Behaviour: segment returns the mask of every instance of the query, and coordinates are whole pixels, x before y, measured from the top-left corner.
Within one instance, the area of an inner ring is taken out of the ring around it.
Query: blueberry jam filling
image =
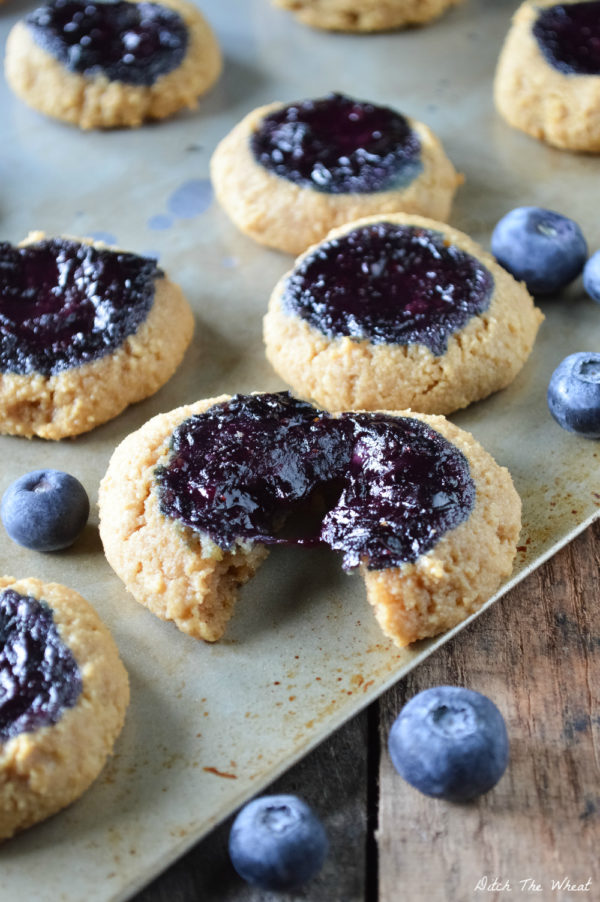
[[[426,424],[414,418],[394,418],[379,414],[346,414],[354,428],[352,451],[346,485],[337,504],[324,518],[321,539],[332,548],[344,552],[344,568],[356,567],[366,557],[369,569],[383,569],[414,561],[433,547],[443,534],[467,519],[475,503],[475,490],[466,458],[457,448]]]
[[[63,238],[45,240],[22,247],[15,247],[7,242],[0,242],[0,371],[21,374],[36,372],[48,376],[99,358],[117,349],[146,319],[154,300],[154,279],[163,275],[153,259],[98,248]]]
[[[37,44],[53,56],[70,71],[87,75],[104,74],[111,80],[134,85],[149,86],[181,64],[186,52],[188,37],[187,25],[176,11],[155,3],[143,2],[137,3],[120,0],[113,2],[91,2],[87,0],[56,0],[29,13],[26,20]]]
[[[0,596],[0,741],[4,742],[19,734],[55,724],[61,717],[64,709],[75,705],[82,690],[81,674],[72,653],[59,636],[50,606],[29,596],[24,596],[11,589],[6,589]]]
[[[581,2],[570,4],[558,4],[540,11],[533,27],[533,33],[546,60],[554,67],[565,74],[600,75],[600,0],[596,2]]]
[[[381,414],[346,413],[336,418],[284,393],[234,397],[184,421],[173,433],[168,462],[154,471],[162,514],[207,535],[220,547],[229,551],[239,541],[312,546],[324,544],[343,553],[343,567],[349,569],[365,562],[369,569],[382,569],[413,561],[433,547],[443,534],[467,519],[475,502],[475,489],[466,458],[457,448],[423,422],[413,418],[397,418]],[[312,533],[281,537],[281,523],[315,495],[328,496],[329,505]]]
[[[336,239],[323,243],[300,263],[286,282],[282,300],[283,309],[289,314],[298,316],[329,338],[347,336],[356,340],[367,340],[375,344],[423,344],[438,356],[446,352],[449,337],[466,325],[469,319],[488,308],[493,288],[492,274],[473,257],[449,243],[441,233],[422,228],[381,222],[356,229]]]
[[[268,170],[301,186],[329,193],[367,193],[402,187],[410,183],[422,170],[420,142],[405,118],[391,109],[355,100],[339,94],[331,94],[324,98],[289,105],[266,116],[251,137],[250,146],[257,161]]]

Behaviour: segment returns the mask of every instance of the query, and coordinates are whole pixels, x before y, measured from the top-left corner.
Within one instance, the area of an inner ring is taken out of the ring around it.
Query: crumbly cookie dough
[[[380,2],[376,0],[272,0],[275,5],[292,11],[300,21],[307,25],[328,30],[352,32],[372,32],[425,24],[438,17],[449,8],[464,1],[462,0],[384,0]]]
[[[173,620],[179,629],[196,638],[212,641],[220,639],[233,612],[238,587],[250,578],[267,553],[266,547],[250,541],[224,552],[209,537],[161,515],[153,474],[156,467],[167,460],[170,437],[177,426],[189,417],[229,398],[222,396],[158,415],[125,439],[115,451],[100,487],[100,532],[107,559],[134,598],[164,620]],[[423,420],[456,445],[467,457],[476,489],[476,502],[468,520],[444,535],[437,545],[414,563],[387,570],[363,570],[368,597],[383,631],[401,646],[438,633],[462,621],[485,602],[511,570],[520,524],[520,501],[509,476],[470,435],[440,417],[430,417],[406,412],[393,412],[395,416],[408,415]]]
[[[532,31],[540,10],[556,5],[555,0],[536,0],[523,3],[516,12],[497,65],[494,87],[494,96],[497,109],[508,123],[534,137],[558,148],[576,151],[600,152],[600,75],[564,74],[546,60]],[[563,0],[564,5],[577,0]]]
[[[160,0],[160,4],[178,12],[188,28],[189,38],[186,54],[180,66],[161,76],[150,86],[113,81],[103,74],[88,76],[69,71],[49,53],[36,43],[27,25],[22,20],[14,26],[7,39],[5,62],[6,79],[15,94],[29,106],[47,115],[78,126],[83,129],[123,127],[136,127],[148,120],[163,119],[184,108],[195,109],[199,96],[210,90],[222,70],[221,52],[212,30],[196,6],[184,0]]]
[[[70,368],[53,375],[0,373],[0,433],[56,440],[86,432],[118,415],[128,406],[153,394],[166,383],[178,367],[191,340],[194,327],[193,314],[180,288],[165,276],[156,280],[154,301],[147,317],[136,333],[130,335],[117,350],[92,362]],[[24,244],[42,240],[43,232],[30,233]],[[96,247],[105,247],[101,243],[88,241]]]
[[[494,288],[489,307],[482,314],[472,317],[460,331],[449,337],[446,354],[437,357],[424,344],[376,344],[347,337],[330,338],[296,316],[282,310],[281,299],[288,273],[276,284],[264,322],[264,338],[267,357],[276,371],[298,395],[330,410],[412,409],[423,413],[448,414],[507,386],[515,377],[531,352],[538,329],[543,317],[525,288],[497,264],[495,260],[465,234],[442,223],[404,214],[364,218],[333,231],[326,240],[338,237],[362,225],[379,221],[420,226],[440,232],[447,237],[447,241],[475,257],[493,274]],[[312,252],[312,247],[296,263]]]
[[[129,699],[128,678],[111,635],[91,606],[76,592],[59,584],[46,584],[36,579],[15,580],[4,576],[0,581],[0,594],[8,589],[47,603],[51,608],[59,635],[75,657],[82,679],[82,691],[74,707],[65,709],[57,723],[29,732],[21,733],[0,744],[0,839],[7,839],[15,833],[50,816],[77,799],[100,773],[122,728]]]
[[[219,143],[211,159],[211,177],[217,199],[238,228],[261,244],[292,254],[299,254],[312,244],[321,240],[332,228],[364,216],[401,210],[424,215],[444,221],[448,218],[456,189],[462,180],[447,157],[439,140],[428,126],[406,117],[421,142],[422,172],[403,188],[362,194],[329,194],[298,185],[271,172],[257,162],[250,147],[250,137],[264,117],[286,104],[274,103],[253,110]]]

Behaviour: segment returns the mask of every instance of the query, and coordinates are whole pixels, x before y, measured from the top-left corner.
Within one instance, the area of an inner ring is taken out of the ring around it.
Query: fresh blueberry
[[[0,516],[10,538],[19,544],[33,550],[45,552],[59,550],[70,546],[83,530],[89,515],[89,500],[84,488],[76,478],[64,472],[48,469],[29,472],[8,486],[0,505]]]
[[[264,890],[277,891],[293,889],[308,881],[321,869],[328,850],[328,842],[324,827],[312,810],[304,801],[293,795],[274,795],[260,797],[247,804],[238,814],[233,824],[229,839],[229,852],[232,863],[239,875],[249,883]]]
[[[588,295],[595,301],[600,303],[600,250],[593,254],[585,264],[583,272],[583,282],[584,288]]]
[[[562,428],[586,438],[600,438],[600,352],[579,352],[567,356],[559,365],[552,374],[548,388],[547,397],[550,413]]]
[[[587,244],[579,226],[572,220],[556,212],[536,207],[520,207],[512,210],[498,222],[492,234],[491,245],[492,252],[500,264],[519,281],[525,282],[528,289],[534,295],[552,294],[562,289],[579,275],[587,258]]]
[[[486,697],[474,691],[454,686],[440,686],[420,692],[406,704],[392,726],[388,742],[389,753],[395,768],[404,779],[426,795],[457,802],[469,800],[491,789],[504,773],[508,760],[508,739],[504,720],[496,706]]]

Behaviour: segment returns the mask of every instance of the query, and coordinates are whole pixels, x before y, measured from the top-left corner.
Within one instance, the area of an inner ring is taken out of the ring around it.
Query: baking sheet
[[[289,101],[337,90],[391,105],[433,126],[454,163],[466,176],[450,220],[487,246],[494,222],[512,207],[524,203],[552,207],[580,221],[592,249],[600,247],[600,222],[596,211],[599,158],[560,153],[510,129],[495,115],[491,102],[492,69],[516,2],[470,0],[427,29],[369,37],[327,34],[309,30],[264,0],[202,0],[225,52],[224,77],[195,112],[131,132],[83,133],[29,111],[0,83],[0,238],[17,242],[30,230],[103,237],[137,253],[157,253],[161,265],[182,286],[196,313],[196,337],[179,372],[157,395],[86,436],[56,444],[0,437],[0,492],[18,475],[44,465],[66,470],[81,478],[93,501],[112,450],[123,437],[159,411],[219,393],[284,388],[262,356],[261,321],[271,289],[292,260],[242,237],[212,201],[208,177],[209,157],[216,143],[249,109],[275,99]],[[132,703],[115,755],[89,792],[69,809],[0,848],[0,897],[70,902],[125,899],[249,797],[263,787],[452,635],[399,651],[382,637],[366,602],[360,578],[342,574],[334,554],[277,549],[241,594],[239,608],[223,641],[212,646],[185,637],[131,600],[103,558],[94,511],[82,539],[69,551],[42,556],[18,547],[0,534],[1,572],[64,582],[86,596],[111,627],[131,677]],[[523,528],[514,575],[499,595],[597,517],[599,508],[598,444],[563,433],[546,412],[545,391],[552,370],[567,353],[599,348],[600,308],[584,296],[579,282],[561,297],[541,304],[546,316],[533,356],[511,388],[452,417],[509,468],[524,502]],[[0,11],[2,34],[33,5],[10,2]]]

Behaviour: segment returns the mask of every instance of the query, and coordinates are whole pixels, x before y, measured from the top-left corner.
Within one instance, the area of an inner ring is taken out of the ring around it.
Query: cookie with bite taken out
[[[333,415],[283,393],[212,398],[157,416],[126,438],[115,451],[100,487],[100,533],[108,561],[136,600],[193,637],[213,641],[220,639],[233,612],[239,586],[250,579],[272,545],[298,545],[299,553],[319,543],[342,553],[344,569],[361,569],[368,597],[383,631],[400,646],[440,633],[479,609],[510,572],[520,526],[520,501],[507,471],[497,465],[472,436],[440,417],[401,412],[347,412]],[[310,530],[296,514],[320,497],[322,516]]]

